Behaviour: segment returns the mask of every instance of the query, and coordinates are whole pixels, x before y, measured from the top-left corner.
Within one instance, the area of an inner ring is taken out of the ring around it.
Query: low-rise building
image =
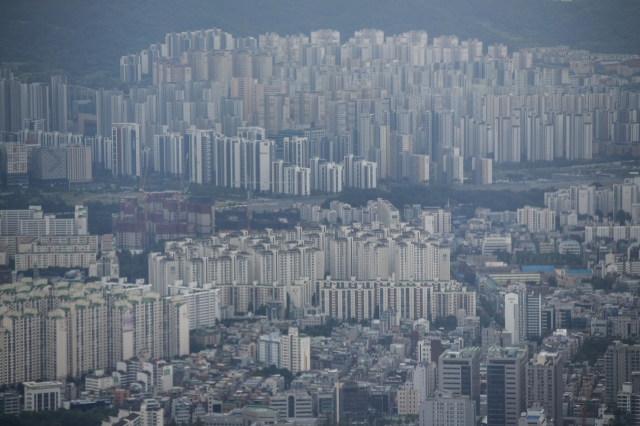
[[[52,410],[54,411],[62,407],[62,398],[61,394],[63,383],[56,381],[49,382],[24,382],[24,411],[43,411]]]

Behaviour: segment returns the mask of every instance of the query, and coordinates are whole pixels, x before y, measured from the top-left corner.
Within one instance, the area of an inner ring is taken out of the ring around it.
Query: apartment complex
[[[135,357],[144,359],[165,358],[187,354],[189,349],[189,319],[188,308],[182,296],[162,298],[156,293],[135,289],[116,288],[104,293],[99,283],[79,284],[60,281],[52,285],[43,280],[25,279],[19,282],[3,285],[2,323],[0,342],[0,382],[7,384],[38,380],[60,380],[69,377],[79,377],[97,370],[114,368],[117,362]]]

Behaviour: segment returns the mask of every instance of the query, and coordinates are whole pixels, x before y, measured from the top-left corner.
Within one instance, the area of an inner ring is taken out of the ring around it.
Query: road
[[[311,197],[290,198],[280,199],[256,199],[253,201],[252,208],[255,210],[270,210],[285,209],[292,208],[295,203],[303,202],[309,204],[315,204],[319,205],[323,203],[329,196],[313,196]]]
[[[549,180],[518,183],[513,182],[507,183],[498,183],[491,185],[466,185],[459,188],[467,190],[469,189],[476,190],[501,190],[526,191],[534,188],[539,189],[557,188],[555,189],[567,188],[571,186],[585,184],[591,184],[597,180],[604,186],[609,186],[616,183],[620,183],[622,179],[614,179],[600,180],[592,178],[586,178],[584,179],[569,181],[553,181]],[[252,205],[254,210],[272,210],[292,208],[294,204],[299,203],[315,204],[320,205],[330,196],[314,196],[308,197],[276,199],[260,198],[254,200]]]
[[[622,181],[622,179],[610,179],[602,180],[595,178],[585,178],[585,179],[566,181],[553,181],[549,180],[539,181],[534,181],[519,183],[514,182],[504,183],[497,183],[490,185],[466,185],[462,188],[466,189],[487,190],[502,190],[507,189],[515,191],[526,191],[530,189],[546,189],[552,187],[558,189],[579,185],[587,185],[597,181],[601,183],[604,186],[609,186]]]

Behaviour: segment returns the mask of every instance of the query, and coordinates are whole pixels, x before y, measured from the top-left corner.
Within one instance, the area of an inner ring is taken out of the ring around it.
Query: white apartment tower
[[[286,368],[294,374],[304,371],[308,371],[311,367],[310,356],[310,338],[311,337],[299,334],[297,327],[290,327],[287,335],[281,337],[282,368]]]
[[[123,176],[141,177],[143,173],[143,166],[140,136],[140,125],[133,123],[114,123],[112,126],[111,151],[111,170],[113,175],[122,177]]]
[[[257,350],[258,362],[265,364],[267,366],[275,365],[277,368],[281,368],[282,364],[282,340],[279,332],[272,332],[268,334],[264,334],[259,337]]]
[[[536,339],[542,332],[541,320],[542,316],[542,309],[541,296],[530,294],[524,289],[519,288],[505,294],[505,329],[512,333],[512,341],[516,343],[522,342],[531,339]]]

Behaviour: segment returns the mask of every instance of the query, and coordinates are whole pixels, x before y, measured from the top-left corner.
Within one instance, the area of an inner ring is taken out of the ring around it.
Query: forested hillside
[[[503,42],[513,48],[524,46],[564,44],[597,52],[640,53],[640,8],[637,0],[583,0],[567,2],[543,0],[221,0],[56,0],[0,0],[0,66],[11,66],[18,76],[33,81],[46,80],[52,73],[67,73],[74,83],[93,87],[118,85],[118,60],[121,55],[146,48],[150,43],[162,40],[166,32],[218,27],[237,36],[254,36],[269,31],[287,34],[323,28],[340,30],[344,41],[356,30],[363,28],[379,28],[390,34],[415,29],[425,29],[430,37],[446,34],[455,34],[462,38],[477,37],[487,43]]]

